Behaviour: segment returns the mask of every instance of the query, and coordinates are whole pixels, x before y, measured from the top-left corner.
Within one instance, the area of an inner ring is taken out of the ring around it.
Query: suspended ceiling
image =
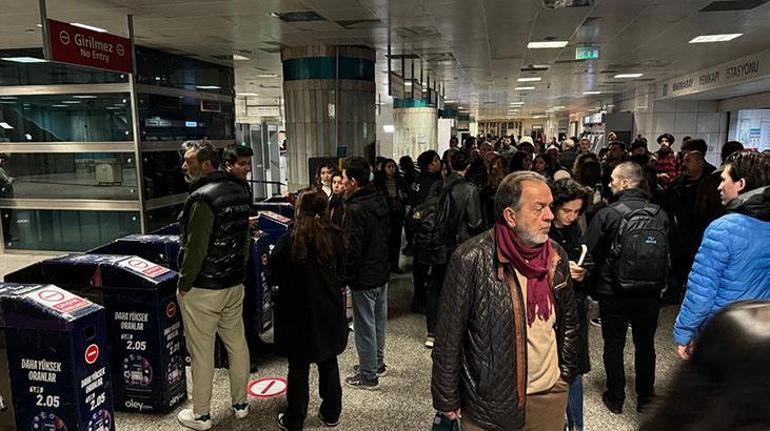
[[[613,94],[770,48],[766,24],[770,21],[770,2],[744,0],[727,6],[757,6],[750,9],[702,12],[714,0],[581,0],[589,6],[546,9],[542,0],[174,0],[48,0],[48,17],[98,26],[117,34],[126,34],[126,14],[134,14],[137,43],[220,62],[236,53],[250,59],[234,62],[238,92],[269,99],[282,97],[279,47],[320,43],[367,45],[377,50],[376,78],[382,101],[387,103],[387,48],[390,40],[393,55],[418,55],[426,73],[446,86],[446,99],[453,100],[480,118],[507,118],[510,102],[525,101],[517,117],[526,117],[562,105],[565,112],[583,110],[611,102]],[[0,0],[0,49],[39,46],[41,42],[37,0]],[[702,44],[687,43],[700,34],[743,33],[742,37],[729,42]],[[299,11],[315,11],[324,20],[305,22],[286,22],[272,15]],[[599,45],[599,60],[574,61],[577,45]],[[564,49],[527,49],[529,41],[565,40],[570,42]],[[616,73],[644,73],[636,80],[614,79]],[[525,72],[521,68],[530,65],[548,65],[547,71]],[[516,82],[521,77],[541,77],[543,81],[531,83]],[[515,91],[516,86],[534,86],[535,90]],[[395,71],[400,71],[401,60],[392,62]],[[600,95],[584,95],[584,91],[602,91]]]

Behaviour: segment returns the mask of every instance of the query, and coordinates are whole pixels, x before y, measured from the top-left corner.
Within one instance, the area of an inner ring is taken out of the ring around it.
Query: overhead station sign
[[[662,99],[690,95],[731,86],[737,84],[764,78],[770,76],[770,49],[759,53],[740,58],[689,74],[670,79],[658,84],[657,98]]]
[[[47,19],[48,31],[48,38],[45,42],[48,46],[49,60],[115,71],[125,73],[133,73],[133,49],[130,39],[94,31],[51,19]]]

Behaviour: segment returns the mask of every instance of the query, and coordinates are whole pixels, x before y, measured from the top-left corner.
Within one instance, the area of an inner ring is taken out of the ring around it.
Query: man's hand
[[[692,355],[692,350],[693,344],[691,341],[689,344],[685,345],[678,345],[677,348],[677,353],[682,360],[690,360]]]
[[[571,278],[576,281],[581,282],[585,279],[586,269],[577,265],[574,261],[569,261],[569,266]]]
[[[444,413],[450,421],[454,421],[458,419],[458,418],[462,418],[461,410],[459,407],[457,410],[449,412]]]

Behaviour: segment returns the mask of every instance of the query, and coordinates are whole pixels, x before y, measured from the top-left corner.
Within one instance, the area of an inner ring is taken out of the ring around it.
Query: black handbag
[[[453,421],[448,418],[444,413],[437,412],[433,420],[432,431],[461,431],[461,420],[457,419]]]

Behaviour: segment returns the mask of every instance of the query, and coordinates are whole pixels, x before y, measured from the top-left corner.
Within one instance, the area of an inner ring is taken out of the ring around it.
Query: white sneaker
[[[247,417],[249,413],[249,404],[247,403],[243,403],[241,404],[237,404],[232,406],[235,418],[238,419],[243,419]]]
[[[426,348],[431,349],[434,347],[435,337],[431,336],[427,336],[426,338],[425,345]]]
[[[208,430],[212,428],[212,423],[211,419],[210,414],[203,415],[196,418],[194,414],[192,409],[184,409],[180,411],[177,417],[179,423],[183,426],[192,429],[200,431],[204,431]]]

